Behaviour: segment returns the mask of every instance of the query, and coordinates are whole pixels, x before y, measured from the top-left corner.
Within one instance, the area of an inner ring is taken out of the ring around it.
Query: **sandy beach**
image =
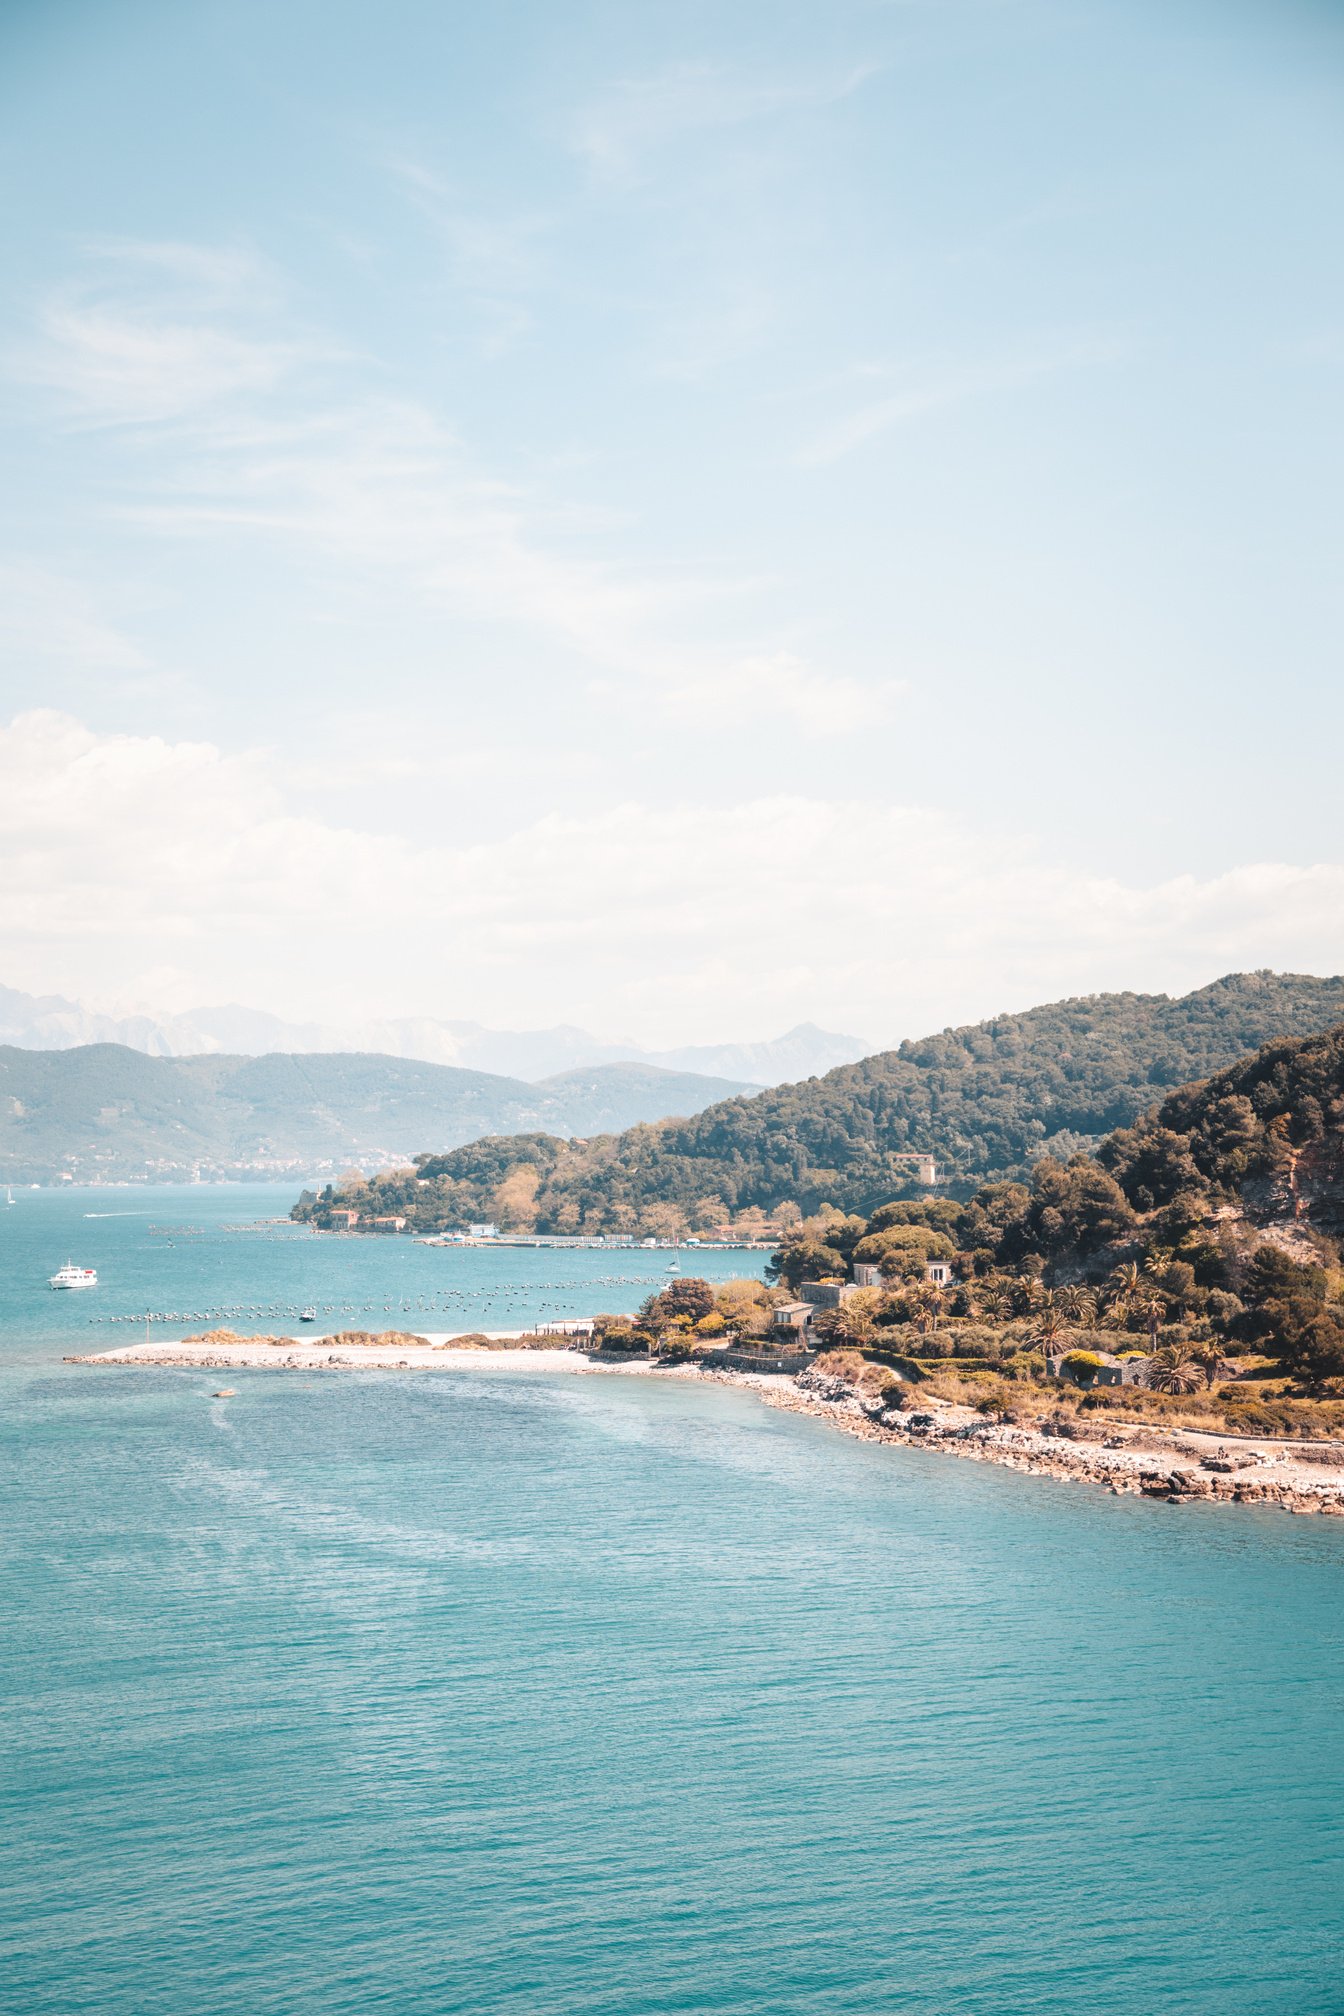
[[[601,1369],[568,1347],[508,1348],[508,1341],[524,1332],[484,1333],[499,1341],[491,1347],[451,1347],[452,1333],[422,1333],[423,1343],[397,1343],[386,1346],[348,1345],[331,1338],[298,1336],[277,1339],[241,1339],[234,1341],[158,1340],[94,1354],[68,1356],[66,1362],[97,1366],[151,1366],[209,1370],[262,1370],[403,1369],[425,1371],[520,1369],[575,1372]]]
[[[1036,1429],[993,1422],[969,1408],[937,1400],[921,1401],[918,1411],[879,1410],[840,1381],[813,1374],[793,1376],[599,1360],[568,1346],[519,1347],[510,1342],[524,1332],[492,1333],[489,1346],[455,1346],[451,1334],[425,1333],[421,1342],[357,1345],[334,1338],[160,1340],[92,1354],[69,1354],[66,1362],[98,1368],[158,1367],[215,1372],[385,1370],[494,1373],[538,1372],[698,1381],[751,1390],[770,1406],[819,1418],[864,1440],[895,1443],[1170,1503],[1202,1500],[1275,1507],[1296,1513],[1344,1515],[1344,1453],[1266,1438],[1255,1440],[1106,1420],[1104,1439],[1065,1439]]]

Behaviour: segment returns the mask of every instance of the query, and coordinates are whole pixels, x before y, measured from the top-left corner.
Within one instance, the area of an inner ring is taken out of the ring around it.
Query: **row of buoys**
[[[483,1318],[506,1310],[516,1315],[516,1299],[521,1295],[534,1296],[538,1289],[564,1290],[569,1298],[580,1288],[587,1293],[600,1289],[658,1285],[663,1275],[621,1275],[536,1282],[517,1280],[478,1287],[443,1288],[429,1296],[384,1303],[380,1308],[383,1315],[448,1312],[451,1306],[471,1301],[480,1305],[478,1315]],[[204,1324],[245,1319],[265,1321],[303,1320],[302,1309],[316,1306],[321,1316],[355,1317],[375,1312],[380,1305],[361,1299],[337,1304],[230,1304],[198,1311],[165,1311],[89,1317],[89,1323],[146,1325],[156,1323]],[[571,1314],[565,1305],[544,1300],[534,1305],[537,1321],[550,1313]]]
[[[512,1283],[490,1287],[443,1291],[439,1296],[382,1304],[382,1313],[428,1311],[466,1300],[483,1300],[487,1311],[509,1296],[511,1291],[532,1290],[540,1287],[590,1290],[599,1287],[649,1285],[659,1277],[604,1277],[586,1282]],[[93,1322],[119,1323],[170,1322],[196,1323],[235,1318],[277,1319],[300,1316],[302,1304],[228,1305],[197,1311],[142,1312],[89,1318]],[[363,1301],[317,1305],[323,1315],[354,1315],[379,1305]],[[544,1300],[538,1306],[543,1311],[559,1306]]]

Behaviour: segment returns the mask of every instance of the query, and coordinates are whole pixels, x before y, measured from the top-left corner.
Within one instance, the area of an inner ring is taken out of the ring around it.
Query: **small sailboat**
[[[15,1202],[12,1187],[7,1186],[6,1193],[6,1201],[7,1205],[12,1206]]]
[[[299,1320],[304,1323],[311,1323],[317,1321],[317,1311],[315,1307],[311,1306],[306,1306],[300,1313]]]
[[[681,1270],[679,1261],[674,1259],[669,1264],[665,1271],[670,1274],[679,1274]]]

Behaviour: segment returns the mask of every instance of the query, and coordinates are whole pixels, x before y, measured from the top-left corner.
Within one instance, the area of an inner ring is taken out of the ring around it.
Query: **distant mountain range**
[[[372,1021],[347,1026],[319,1023],[292,1023],[262,1011],[228,1005],[176,1015],[163,1013],[107,1014],[57,995],[38,996],[0,986],[0,1043],[26,1049],[57,1050],[92,1044],[117,1044],[157,1057],[334,1053],[371,1053],[502,1075],[535,1084],[567,1071],[630,1061],[668,1071],[718,1077],[762,1087],[814,1076],[867,1055],[872,1045],[804,1022],[773,1041],[692,1046],[659,1051],[598,1038],[578,1027],[563,1025],[533,1031],[498,1031],[472,1021],[412,1017]]]
[[[673,1114],[691,1115],[708,1105],[758,1089],[743,1082],[632,1063],[597,1065],[554,1075],[539,1083],[415,1060],[375,1055],[318,1053],[162,1058],[116,1043],[52,1050],[0,1047],[0,1182],[46,1181],[66,1174],[79,1181],[341,1174],[354,1162],[368,1169],[396,1167],[426,1139],[452,1147],[489,1135],[539,1131],[569,1137],[610,1133]]]

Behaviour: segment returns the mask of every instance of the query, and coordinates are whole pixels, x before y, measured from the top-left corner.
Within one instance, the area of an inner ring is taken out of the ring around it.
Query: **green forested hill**
[[[40,1052],[0,1045],[0,1181],[42,1180],[67,1172],[83,1180],[177,1176],[199,1169],[206,1177],[270,1171],[320,1172],[356,1161],[383,1163],[405,1160],[425,1139],[447,1144],[524,1128],[585,1133],[694,1108],[740,1088],[729,1082],[635,1064],[605,1065],[536,1085],[481,1072],[372,1054],[340,1053],[158,1058],[116,1044]]]
[[[1149,1349],[1144,1378],[1150,1390],[1180,1397],[1231,1379],[1216,1406],[1230,1426],[1250,1427],[1247,1406],[1261,1408],[1260,1424],[1337,1434],[1344,1425],[1344,1277],[1339,1266],[1344,1217],[1344,1026],[1313,1037],[1276,1041],[1198,1085],[1187,1086],[1103,1143],[1096,1157],[1040,1158],[1028,1183],[993,1181],[962,1202],[936,1197],[888,1203],[867,1219],[827,1212],[797,1227],[776,1249],[771,1272],[793,1292],[806,1279],[847,1278],[855,1262],[881,1267],[884,1281],[829,1312],[823,1333],[835,1342],[925,1358],[976,1357],[1001,1365],[1034,1351],[1081,1351],[1084,1380],[1112,1351]],[[953,1277],[945,1290],[924,1278],[929,1259],[946,1261]],[[1292,1412],[1303,1399],[1328,1403],[1315,1418]],[[1253,1362],[1238,1371],[1227,1353],[1251,1353]]]
[[[1120,1130],[1103,1145],[1098,1158],[1119,1183],[1133,1209],[1141,1213],[1164,1212],[1169,1221],[1203,1221],[1229,1204],[1252,1219],[1275,1219],[1338,1238],[1344,1230],[1344,1027],[1314,1037],[1273,1043],[1202,1084],[1181,1089],[1134,1126]]]
[[[500,1184],[509,1182],[507,1208],[516,1223],[552,1230],[698,1227],[754,1206],[768,1212],[789,1199],[807,1212],[826,1202],[857,1212],[913,1190],[910,1151],[934,1153],[943,1178],[964,1193],[988,1177],[1023,1173],[1041,1153],[1068,1156],[1129,1123],[1181,1085],[1207,1077],[1273,1039],[1311,1035],[1344,1018],[1344,979],[1259,973],[1231,976],[1180,999],[1124,993],[1070,1000],[921,1039],[811,1080],[711,1106],[691,1119],[635,1128],[594,1142],[564,1142],[540,1133],[514,1141],[488,1140],[423,1159],[420,1184],[385,1207],[410,1210],[424,1224],[498,1215]]]

